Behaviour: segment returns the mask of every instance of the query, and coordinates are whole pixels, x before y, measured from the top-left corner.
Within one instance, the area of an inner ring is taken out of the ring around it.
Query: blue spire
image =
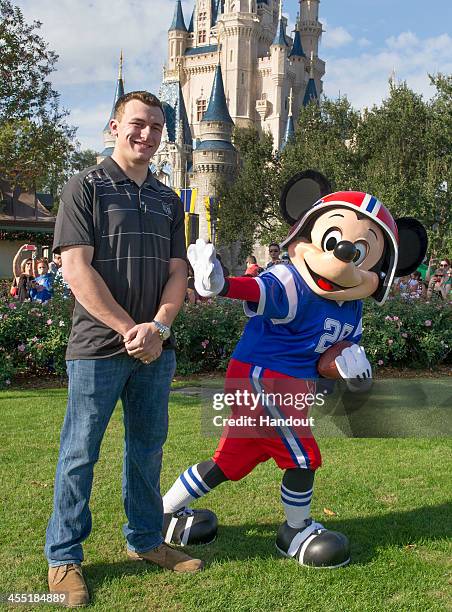
[[[285,132],[284,139],[281,146],[281,150],[283,150],[286,146],[293,138],[295,134],[295,129],[294,125],[293,116],[289,116],[288,119]]]
[[[280,17],[279,21],[278,19],[278,24],[276,32],[272,45],[285,46],[287,47],[288,45],[286,37],[285,28],[282,18]]]
[[[318,94],[317,94],[315,82],[313,77],[311,76],[308,82],[305,93],[303,101],[303,106],[307,106],[312,100],[318,101]]]
[[[193,10],[190,21],[188,29],[189,34],[194,32],[194,21],[195,9],[193,9]]]
[[[298,27],[298,23],[295,30],[295,32],[294,41],[292,47],[288,57],[306,57],[302,46],[301,38],[300,33]]]
[[[209,104],[207,109],[203,116],[202,120],[203,122],[210,121],[221,121],[221,122],[233,124],[233,122],[228,110],[225,94],[221,68],[219,63],[216,68],[211,94]]]
[[[122,73],[123,65],[123,54],[121,49],[118,78],[115,90],[114,98],[111,112],[108,120],[105,126],[103,131],[105,132],[110,130],[109,124],[110,120],[114,118],[114,113],[115,105],[117,101],[124,93],[124,85]]]
[[[176,0],[176,5],[175,9],[172,23],[168,31],[180,30],[181,31],[187,32],[184,20],[183,12],[182,11],[181,0]]]

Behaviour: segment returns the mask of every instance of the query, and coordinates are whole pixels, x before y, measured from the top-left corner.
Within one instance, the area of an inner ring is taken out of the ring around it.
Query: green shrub
[[[370,300],[365,301],[363,322],[364,330],[362,342],[370,361],[375,365],[431,368],[447,360],[452,346],[452,335],[451,306],[439,301],[426,302],[421,300],[413,302],[391,299],[381,308]],[[65,298],[61,289],[56,286],[54,299],[45,304],[26,302],[21,304],[9,296],[9,286],[4,283],[0,287],[0,387],[6,386],[15,374],[36,374],[51,372],[60,376],[65,375],[66,369],[64,356],[71,323],[73,300]],[[246,321],[241,302],[220,298],[210,302],[194,305],[185,305],[176,320],[173,327],[176,338],[179,376],[219,370],[225,370],[231,354],[239,339]]]

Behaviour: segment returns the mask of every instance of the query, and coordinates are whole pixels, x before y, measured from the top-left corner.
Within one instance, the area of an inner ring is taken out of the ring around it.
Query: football
[[[321,376],[328,379],[340,379],[341,377],[338,371],[334,360],[341,354],[344,349],[353,345],[350,341],[345,340],[337,343],[332,346],[323,353],[320,358],[317,365],[317,369],[320,375]]]

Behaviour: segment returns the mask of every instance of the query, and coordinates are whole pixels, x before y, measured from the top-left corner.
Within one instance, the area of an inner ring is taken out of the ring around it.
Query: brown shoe
[[[89,604],[89,593],[81,571],[81,566],[76,564],[68,564],[55,567],[49,567],[48,576],[49,593],[66,593],[66,597],[65,601],[62,605],[66,607],[82,607]]]
[[[202,560],[193,558],[184,553],[169,546],[165,542],[159,546],[145,552],[134,552],[127,548],[127,554],[129,558],[137,561],[142,560],[153,563],[161,567],[180,573],[192,573],[202,570],[204,565]]]

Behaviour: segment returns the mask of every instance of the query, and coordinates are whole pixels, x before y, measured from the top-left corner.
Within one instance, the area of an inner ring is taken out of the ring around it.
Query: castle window
[[[230,50],[230,62],[234,61],[233,60],[233,50]]]
[[[200,30],[198,33],[198,43],[205,43],[206,41],[206,31],[204,30]]]
[[[241,84],[243,85],[245,81],[245,76],[243,71],[241,74]]]
[[[207,100],[203,99],[198,99],[197,102],[197,122],[201,121],[207,107]]]

